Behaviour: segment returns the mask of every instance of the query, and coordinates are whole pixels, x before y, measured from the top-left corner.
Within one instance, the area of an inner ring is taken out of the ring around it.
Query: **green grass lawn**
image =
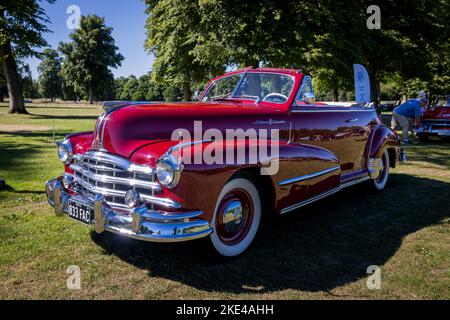
[[[4,103],[0,108],[0,175],[8,184],[7,189],[0,192],[0,299],[60,299],[71,298],[94,299],[110,298],[149,299],[332,299],[354,298],[361,299],[450,299],[450,142],[436,140],[425,144],[416,142],[407,149],[408,162],[392,172],[387,190],[376,194],[361,186],[355,186],[284,217],[269,220],[260,232],[254,244],[246,254],[233,260],[214,260],[205,252],[205,240],[176,244],[143,243],[110,235],[101,240],[94,237],[91,229],[65,218],[57,218],[45,200],[44,181],[59,175],[62,171],[53,142],[53,128],[56,128],[56,139],[60,140],[66,133],[92,129],[101,107],[66,105],[42,105],[28,108],[30,115],[8,115]],[[70,290],[66,288],[67,268],[71,265],[78,265],[82,270],[81,290]],[[381,290],[370,290],[366,288],[367,268],[370,264],[381,267]]]

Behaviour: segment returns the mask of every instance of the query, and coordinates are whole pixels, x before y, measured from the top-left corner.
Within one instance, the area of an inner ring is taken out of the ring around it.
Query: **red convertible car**
[[[285,214],[358,183],[369,183],[375,191],[384,189],[389,178],[389,170],[398,164],[401,149],[398,135],[381,123],[374,108],[361,105],[338,106],[315,102],[311,78],[296,70],[261,68],[247,68],[212,79],[197,102],[183,103],[122,104],[109,109],[100,116],[93,132],[82,132],[69,135],[59,145],[59,158],[65,165],[64,175],[46,183],[47,200],[55,209],[57,215],[66,215],[80,222],[93,225],[96,233],[111,232],[140,240],[160,242],[174,242],[209,237],[213,248],[222,256],[237,256],[246,250],[254,239],[264,213]]]
[[[428,139],[433,136],[436,137],[450,137],[450,94],[442,96],[438,98],[433,106],[425,110],[425,111],[421,119],[420,127],[417,130],[417,134],[420,140],[424,142],[429,140]]]

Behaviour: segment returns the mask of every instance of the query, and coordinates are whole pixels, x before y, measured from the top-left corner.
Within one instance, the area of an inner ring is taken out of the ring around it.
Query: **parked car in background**
[[[384,103],[380,105],[382,106],[381,107],[382,111],[387,111],[385,112],[392,111],[393,111],[395,107],[396,107],[394,103]]]
[[[426,109],[421,119],[420,127],[416,131],[418,136],[421,141],[428,141],[430,137],[450,137],[450,94],[446,94],[439,97],[432,106]]]
[[[222,256],[236,256],[245,251],[254,239],[265,211],[279,215],[286,214],[355,184],[369,183],[374,191],[385,189],[389,176],[389,169],[397,166],[401,147],[397,134],[382,124],[374,108],[361,105],[335,105],[316,102],[310,77],[296,70],[261,68],[247,68],[212,79],[198,101],[186,103],[119,104],[108,109],[98,120],[93,131],[69,134],[59,146],[59,157],[64,166],[64,174],[45,183],[48,201],[55,209],[57,215],[67,214],[70,218],[94,227],[96,233],[111,232],[143,241],[172,242],[209,237],[213,248]],[[263,154],[251,152],[254,145],[259,149],[277,146],[278,153]],[[207,160],[204,154],[212,154],[216,155],[224,151],[227,161]],[[229,131],[246,132],[243,138],[228,138]],[[261,132],[257,139],[249,138],[251,132]],[[244,157],[239,161],[239,150],[243,151]],[[214,138],[207,136],[206,132],[214,132]],[[199,136],[197,130],[200,122],[202,129]],[[228,158],[229,148],[234,153]]]

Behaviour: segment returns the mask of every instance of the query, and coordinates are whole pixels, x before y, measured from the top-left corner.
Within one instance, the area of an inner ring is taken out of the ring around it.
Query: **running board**
[[[351,181],[344,183],[338,187],[335,188],[315,196],[311,198],[285,208],[281,210],[280,214],[284,214],[304,206],[312,203],[323,198],[336,193],[343,189],[368,180],[371,178],[368,176],[362,178]]]

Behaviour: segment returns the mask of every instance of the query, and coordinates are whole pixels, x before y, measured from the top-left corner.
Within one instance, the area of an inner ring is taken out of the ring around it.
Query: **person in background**
[[[427,95],[426,91],[422,90],[423,91],[420,91],[418,96],[417,99],[427,98]]]
[[[415,135],[414,122],[413,124],[413,120],[415,119],[411,118],[409,120],[409,125],[410,131],[413,136]],[[424,99],[422,98],[427,98],[427,94],[425,90],[421,90],[423,91],[420,91],[417,97],[417,100]],[[421,109],[421,113],[422,115],[425,109],[423,106]]]
[[[412,99],[402,104],[395,108],[392,114],[391,127],[392,130],[395,130],[398,123],[402,129],[402,142],[405,144],[409,144],[408,136],[409,126],[409,119],[414,119],[417,127],[420,123],[420,118],[426,105],[428,105],[428,98],[421,98],[419,99]]]

